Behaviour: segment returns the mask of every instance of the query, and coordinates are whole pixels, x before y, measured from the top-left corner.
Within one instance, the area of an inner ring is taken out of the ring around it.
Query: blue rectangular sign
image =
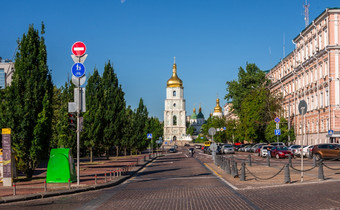
[[[281,130],[279,129],[275,129],[275,135],[281,135]]]

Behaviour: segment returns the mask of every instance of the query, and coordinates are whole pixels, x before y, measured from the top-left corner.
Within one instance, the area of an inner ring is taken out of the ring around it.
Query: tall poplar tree
[[[51,136],[52,108],[53,86],[50,72],[47,65],[47,55],[45,43],[43,35],[44,33],[44,24],[42,24],[41,35],[31,24],[26,35],[25,33],[18,42],[18,50],[15,59],[15,69],[11,86],[8,89],[8,106],[6,110],[8,114],[6,122],[8,127],[12,128],[12,144],[17,153],[18,161],[18,168],[25,173],[27,177],[31,177],[33,172],[40,160],[47,156]]]
[[[141,97],[138,108],[135,111],[134,127],[135,131],[133,138],[134,142],[134,146],[137,150],[141,152],[142,150],[146,149],[149,143],[150,143],[147,139],[147,134],[146,125],[148,118],[148,112],[146,107],[143,102],[143,100]]]
[[[118,81],[117,75],[114,73],[114,69],[112,64],[108,61],[105,65],[102,80],[102,85],[103,95],[102,102],[104,110],[104,127],[103,144],[105,148],[105,152],[108,159],[109,155],[110,149],[114,144],[116,147],[118,152],[121,145],[121,140],[123,136],[123,128],[124,124],[125,112],[126,105],[124,97],[124,93]]]
[[[100,150],[100,143],[102,142],[104,130],[104,125],[103,121],[104,111],[102,104],[103,94],[101,83],[101,78],[96,68],[93,73],[89,78],[86,88],[86,103],[87,111],[84,115],[84,120],[83,127],[84,125],[84,130],[82,134],[82,138],[85,146],[90,152],[90,161],[93,162],[93,150]]]

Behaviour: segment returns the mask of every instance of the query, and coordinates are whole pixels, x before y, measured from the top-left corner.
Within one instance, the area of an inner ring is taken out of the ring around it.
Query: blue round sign
[[[71,69],[72,73],[75,77],[82,77],[85,73],[85,66],[81,63],[75,63],[72,67]]]

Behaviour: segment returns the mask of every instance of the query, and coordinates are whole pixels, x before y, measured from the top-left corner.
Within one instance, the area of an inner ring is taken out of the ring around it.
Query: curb
[[[32,200],[36,199],[40,199],[58,196],[65,195],[74,194],[89,191],[97,190],[101,189],[115,186],[120,184],[134,176],[137,173],[141,170],[148,164],[158,158],[159,157],[155,157],[140,165],[138,169],[134,171],[131,171],[131,174],[125,176],[117,180],[106,183],[95,185],[97,186],[90,186],[82,188],[67,190],[63,190],[51,192],[32,194],[23,195],[9,196],[0,198],[0,204],[12,203],[15,202]]]

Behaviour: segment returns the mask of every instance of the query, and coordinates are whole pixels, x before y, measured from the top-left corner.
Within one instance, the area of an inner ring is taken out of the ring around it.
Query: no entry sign
[[[75,42],[72,46],[71,50],[74,55],[77,56],[81,56],[85,54],[86,50],[86,46],[83,42],[79,41],[77,42]]]

